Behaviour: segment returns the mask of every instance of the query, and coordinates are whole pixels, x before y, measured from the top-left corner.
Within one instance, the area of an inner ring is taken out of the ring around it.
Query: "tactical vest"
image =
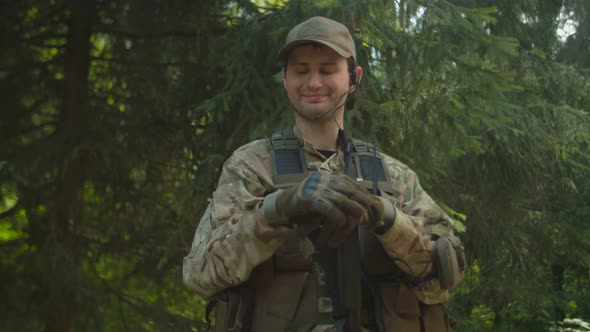
[[[326,287],[321,269],[313,259],[314,246],[304,234],[296,234],[294,238],[287,241],[271,259],[254,269],[249,281],[243,285],[224,293],[216,308],[215,332],[262,331],[320,331],[322,326],[330,326],[330,300],[326,293]],[[414,282],[400,270],[385,252],[381,244],[372,232],[361,231],[361,255],[363,295],[362,323],[366,331],[377,332],[431,332],[448,331],[448,318],[440,305],[424,305],[417,300],[411,288]],[[269,147],[273,161],[272,177],[276,189],[285,188],[297,184],[309,175],[303,147],[291,129],[284,129],[273,134],[268,140]],[[354,138],[350,163],[354,168],[352,172],[357,180],[368,189],[378,188],[380,193],[391,196],[396,194],[381,156],[375,153],[373,145]]]

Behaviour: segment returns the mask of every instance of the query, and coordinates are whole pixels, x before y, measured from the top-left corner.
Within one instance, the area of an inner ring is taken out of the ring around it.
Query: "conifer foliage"
[[[30,0],[0,2],[0,93],[4,102],[0,116],[0,275],[0,329],[10,331],[186,331],[203,329],[205,301],[183,288],[180,274],[182,261],[225,159],[239,146],[292,123],[292,112],[284,92],[276,53],[291,26],[311,16],[322,15],[341,21],[351,28],[365,77],[347,106],[347,128],[354,136],[370,140],[373,129],[377,134],[379,148],[417,170],[423,186],[454,219],[468,253],[469,268],[466,280],[453,294],[447,310],[459,321],[456,331],[489,331],[558,330],[569,323],[590,321],[590,113],[590,4],[584,0],[439,0],[360,1],[342,0],[240,1]]]

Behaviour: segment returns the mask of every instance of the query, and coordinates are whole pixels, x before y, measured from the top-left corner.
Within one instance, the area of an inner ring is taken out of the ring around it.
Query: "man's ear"
[[[354,71],[355,71],[356,75],[356,86],[360,85],[361,81],[362,81],[363,71],[362,67],[361,66],[357,66]]]
[[[359,66],[358,65],[350,75],[350,82],[349,86],[350,92],[354,92],[357,88],[361,81],[363,72],[361,67]]]

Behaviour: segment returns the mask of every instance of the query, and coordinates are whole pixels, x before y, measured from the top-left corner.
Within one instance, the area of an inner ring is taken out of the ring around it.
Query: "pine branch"
[[[87,226],[87,229],[85,230],[85,234],[81,234],[80,237],[87,243],[96,245],[102,248],[100,252],[104,254],[110,253],[119,255],[125,258],[131,259],[132,258],[148,258],[150,254],[144,252],[140,249],[131,248],[128,242],[119,238],[113,240],[112,237],[107,240],[99,239],[91,237],[90,233],[94,230]],[[87,249],[90,247],[86,244]],[[130,273],[133,274],[134,270]]]
[[[46,96],[43,97],[36,100],[35,101],[30,107],[23,108],[22,111],[18,110],[17,109],[18,113],[16,116],[13,120],[13,124],[20,120],[31,116],[35,113],[38,112],[42,112],[40,109],[41,105],[49,100],[50,99]]]
[[[5,211],[0,213],[0,220],[10,217],[14,216],[19,210],[20,208],[20,204],[16,204],[8,210]]]
[[[44,65],[56,63],[58,62],[59,57],[55,57],[51,59],[51,60],[38,62],[34,61],[24,62],[26,63],[20,62],[12,65],[8,65],[0,66],[0,71],[9,72],[11,72],[18,68],[27,67],[37,68],[38,67],[43,67]],[[7,80],[7,77],[4,77],[3,80]]]
[[[55,23],[59,24],[61,22],[65,25],[66,13],[66,5],[62,4],[57,5],[53,4],[48,4],[48,6],[44,8],[40,7],[38,8],[40,13],[46,13],[37,17],[34,24],[27,27],[29,31],[39,30],[44,27],[49,23]]]
[[[5,248],[11,247],[15,247],[26,243],[26,240],[21,238],[17,239],[16,239],[4,241],[0,241],[0,247]]]
[[[142,315],[153,319],[156,310],[164,312],[169,318],[181,319],[186,321],[190,321],[191,325],[195,326],[200,330],[205,330],[208,326],[203,322],[195,321],[169,312],[169,311],[160,309],[156,306],[150,304],[139,298],[128,295],[112,286],[108,282],[108,281],[101,277],[95,267],[94,263],[90,262],[89,266],[94,275],[101,283],[105,287],[107,291],[116,296],[119,301],[128,305]]]
[[[195,38],[199,36],[199,31],[193,30],[177,30],[158,32],[142,33],[130,31],[125,31],[125,30],[104,25],[95,27],[94,33],[103,33],[123,37],[130,39],[155,39],[178,38]],[[214,34],[223,35],[228,29],[218,28],[211,30]]]
[[[146,34],[135,32],[121,30],[110,28],[105,27],[107,26],[102,26],[95,29],[95,32],[103,33],[120,36],[132,39],[157,39],[173,37],[189,38],[198,36],[197,32],[193,31],[180,31],[182,30],[174,31],[169,31],[148,33]]]
[[[161,166],[161,168],[170,169],[180,170],[184,171],[188,171],[192,170],[192,168],[180,165],[177,165],[173,163],[167,162],[162,161],[151,158],[144,154],[143,158],[147,161],[154,164]]]
[[[162,203],[160,199],[156,199],[148,194],[144,191],[143,190],[131,187],[127,187],[127,189],[130,193],[134,193],[138,195],[147,201],[159,206],[170,213],[175,216],[177,215],[177,211],[175,211],[172,207]]]
[[[48,126],[56,126],[58,122],[54,121],[50,121],[45,123],[21,129],[17,132],[8,133],[1,136],[0,139],[5,140],[7,140],[15,137],[16,136],[20,136],[24,135],[31,134],[42,129],[43,129]]]
[[[188,62],[147,62],[131,61],[111,58],[97,57],[90,57],[91,61],[96,61],[107,62],[113,64],[118,64],[124,66],[135,66],[152,67],[156,66],[161,67],[182,66],[189,65],[196,65],[196,63]]]
[[[63,40],[63,46],[65,46],[67,34],[60,34],[48,32],[49,33],[42,33],[29,37],[20,38],[19,41],[23,44],[27,44],[38,45],[37,43],[40,41],[44,41],[48,39],[59,39]]]

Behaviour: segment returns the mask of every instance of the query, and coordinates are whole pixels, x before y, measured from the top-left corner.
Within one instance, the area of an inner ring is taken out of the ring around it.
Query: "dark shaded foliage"
[[[462,1],[266,1],[27,1],[1,1],[0,93],[3,101],[0,125],[0,292],[5,295],[0,312],[3,330],[34,331],[182,331],[202,328],[204,302],[181,285],[181,263],[224,160],[237,146],[291,124],[292,112],[284,94],[275,53],[291,26],[314,14],[335,18],[350,26],[358,46],[359,63],[366,69],[363,84],[347,106],[347,129],[355,136],[367,139],[375,128],[380,148],[416,169],[425,188],[455,218],[466,244],[471,268],[463,285],[453,293],[448,310],[461,321],[458,330],[538,331],[565,317],[590,317],[589,251],[590,185],[589,171],[589,63],[590,9],[586,0]],[[557,34],[566,21],[577,26],[575,33],[563,40]]]

